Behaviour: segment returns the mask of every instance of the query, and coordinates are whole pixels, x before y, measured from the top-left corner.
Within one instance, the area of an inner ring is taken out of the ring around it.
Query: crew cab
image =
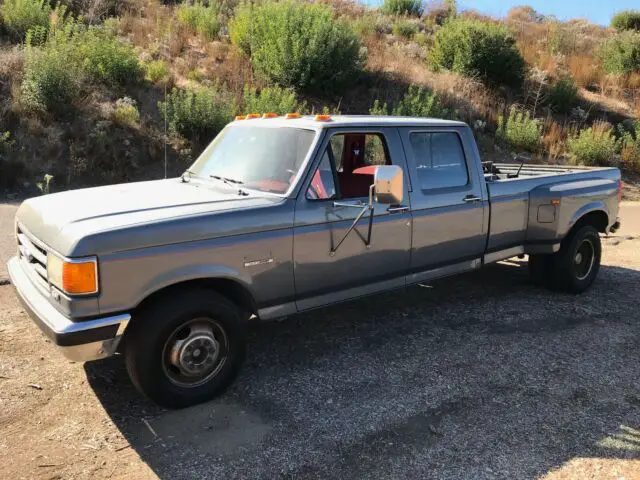
[[[182,177],[62,192],[26,200],[17,211],[15,229],[19,253],[8,262],[9,276],[30,316],[71,361],[90,361],[121,353],[134,385],[152,400],[169,407],[182,407],[211,399],[233,381],[245,353],[247,325],[251,322],[280,318],[354,298],[384,292],[472,270],[514,256],[527,255],[534,282],[577,295],[589,287],[597,277],[601,253],[600,234],[616,231],[620,224],[617,217],[621,190],[620,171],[615,168],[581,168],[482,163],[471,129],[465,123],[433,119],[363,116],[266,115],[241,117],[226,126]]]

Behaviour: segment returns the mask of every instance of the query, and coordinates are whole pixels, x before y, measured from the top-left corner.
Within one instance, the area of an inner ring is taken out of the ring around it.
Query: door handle
[[[389,207],[387,210],[387,212],[391,214],[398,213],[408,212],[409,210],[409,206],[397,206],[395,207]]]
[[[482,200],[480,197],[473,195],[468,195],[464,197],[463,200],[465,203],[469,203],[478,202]]]

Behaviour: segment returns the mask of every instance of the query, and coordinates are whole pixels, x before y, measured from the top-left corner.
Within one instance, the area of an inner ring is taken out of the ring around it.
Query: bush
[[[140,116],[134,100],[128,97],[124,97],[116,101],[116,105],[112,115],[114,122],[122,126],[135,127],[139,126]]]
[[[417,25],[413,22],[406,20],[398,19],[393,25],[393,34],[396,36],[403,37],[407,39],[410,39],[417,33],[418,29]]]
[[[593,126],[582,130],[576,135],[568,139],[568,147],[573,159],[576,163],[581,162],[588,166],[599,165],[609,165],[617,152],[618,143],[610,125],[605,122],[596,122]]]
[[[258,93],[257,89],[244,86],[243,98],[244,110],[247,113],[261,113],[272,112],[281,115],[289,112],[304,111],[306,107],[305,103],[299,104],[297,101],[295,92],[290,89],[285,89],[278,87],[268,87],[261,89]]]
[[[282,86],[311,91],[334,91],[356,80],[362,69],[365,59],[361,51],[361,43],[348,24],[334,21],[331,10],[326,6],[318,4],[297,3],[292,1],[276,2],[270,1],[253,6],[251,4],[242,6],[230,25],[231,40],[250,56],[251,64],[256,73],[268,81]]]
[[[170,78],[170,73],[168,69],[167,64],[162,60],[153,60],[148,62],[145,66],[145,78],[149,81],[153,83],[168,83]]]
[[[449,110],[443,107],[437,94],[427,91],[421,87],[415,86],[410,86],[404,96],[391,111],[391,115],[400,116],[447,118],[451,116]],[[377,99],[370,109],[370,115],[389,115],[389,109],[386,103],[381,105]]]
[[[628,130],[623,127],[623,125],[618,125],[618,129],[621,135],[620,141],[622,168],[632,173],[640,173],[640,120],[635,120]]]
[[[603,67],[606,72],[616,75],[621,75],[640,70],[640,33],[633,31],[627,31],[616,35],[605,42],[600,51]]]
[[[218,3],[212,1],[207,5],[201,1],[197,1],[192,4],[183,4],[178,7],[176,16],[179,22],[185,25],[193,31],[199,33],[209,40],[212,40],[218,37],[221,26],[221,23],[219,19],[220,7]]]
[[[233,105],[218,88],[190,88],[183,90],[174,88],[167,98],[166,102],[160,102],[158,106],[162,112],[166,115],[170,130],[174,134],[180,135],[195,142],[209,141],[232,119],[234,112]]]
[[[36,27],[46,28],[49,24],[51,14],[53,10],[50,4],[47,0],[6,0],[0,7],[0,16],[8,32],[16,39],[20,41],[24,40],[28,31]]]
[[[388,30],[388,25],[383,16],[375,16],[371,14],[366,14],[351,21],[351,26],[356,34],[362,37],[385,34]]]
[[[31,32],[27,34],[26,43],[26,56],[24,70],[24,77],[21,89],[21,99],[26,110],[33,112],[44,112],[48,111],[62,113],[70,108],[79,97],[81,92],[81,86],[85,77],[85,73],[79,63],[72,39],[74,34],[72,23],[70,27],[59,29],[56,34],[49,37],[46,44],[40,47],[33,46],[31,40]]]
[[[611,22],[611,26],[621,31],[626,30],[640,30],[640,10],[626,10],[618,13],[612,18]]]
[[[384,0],[383,4],[381,8],[384,13],[395,15],[402,15],[421,16],[423,9],[423,5],[421,0]]]
[[[496,134],[497,137],[508,144],[512,148],[518,151],[536,152],[540,146],[541,140],[541,126],[538,120],[530,118],[529,112],[521,112],[515,107],[511,107],[509,117],[505,120],[502,115],[498,117],[498,128]]]
[[[447,69],[468,76],[477,76],[489,84],[513,86],[519,86],[522,82],[524,74],[524,61],[517,48],[515,40],[505,26],[487,23],[472,19],[456,19],[446,23],[436,33],[434,46],[430,54],[430,60],[433,67]]]
[[[142,78],[142,69],[137,56],[132,47],[121,42],[104,28],[98,27],[92,27],[81,31],[75,38],[76,52],[83,68],[93,80],[110,85],[122,85],[136,83]]]
[[[52,25],[47,33],[42,28],[29,30],[26,39],[26,58],[23,83],[21,89],[22,101],[28,111],[49,111],[61,113],[69,108],[79,98],[83,83],[90,81],[102,82],[111,85],[132,83],[141,77],[141,68],[137,57],[131,47],[123,44],[103,27],[86,27],[71,18],[58,25]]]
[[[554,111],[565,114],[571,111],[571,110],[577,101],[578,97],[578,89],[572,78],[567,76],[559,79],[549,92],[549,101],[551,106]]]

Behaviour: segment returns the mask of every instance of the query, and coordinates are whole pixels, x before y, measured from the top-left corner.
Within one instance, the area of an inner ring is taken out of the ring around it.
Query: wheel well
[[[571,230],[575,230],[582,227],[586,225],[590,225],[597,229],[600,233],[605,233],[608,225],[608,215],[604,211],[600,210],[596,210],[588,213],[582,216],[575,224]]]
[[[161,297],[166,295],[179,293],[180,291],[195,288],[208,288],[222,295],[249,314],[254,314],[257,310],[253,297],[249,291],[240,283],[231,279],[221,278],[206,278],[185,281],[165,287],[153,293],[147,297],[137,306],[135,310],[141,310]]]

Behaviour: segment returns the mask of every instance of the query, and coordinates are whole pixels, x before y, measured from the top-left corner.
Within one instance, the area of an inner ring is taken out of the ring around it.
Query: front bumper
[[[8,261],[8,272],[19,298],[25,309],[33,320],[39,327],[62,351],[67,358],[74,361],[90,361],[108,357],[114,354],[131,317],[126,314],[74,322],[62,314],[38,291],[22,268],[18,258],[14,257]]]

